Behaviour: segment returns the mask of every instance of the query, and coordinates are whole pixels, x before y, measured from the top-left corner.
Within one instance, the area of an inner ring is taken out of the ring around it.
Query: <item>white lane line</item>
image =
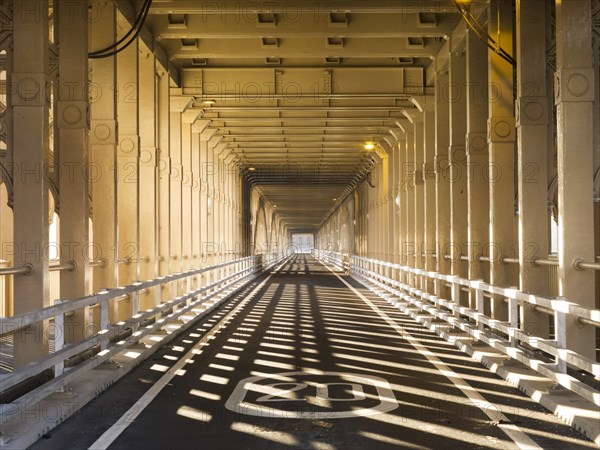
[[[266,278],[247,295],[244,300],[215,325],[184,355],[147,391],[142,395],[134,405],[125,413],[88,448],[91,450],[103,450],[108,448],[140,414],[187,363],[191,361],[201,347],[205,346],[223,327],[232,317],[250,301],[253,297],[285,263],[285,262],[280,265]]]
[[[498,426],[517,446],[520,449],[540,449],[542,448],[518,427],[510,422],[508,418],[497,409],[478,392],[428,349],[416,338],[407,331],[401,327],[360,292],[330,268],[329,265],[322,264],[338,278],[354,293],[360,298],[389,325],[404,338],[422,355],[456,386],[460,390],[480,409],[494,422],[501,422]]]

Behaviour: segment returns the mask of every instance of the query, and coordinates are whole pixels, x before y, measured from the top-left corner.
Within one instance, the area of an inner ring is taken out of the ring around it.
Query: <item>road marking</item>
[[[542,449],[533,440],[518,427],[510,422],[508,418],[497,409],[490,408],[493,404],[488,401],[478,392],[422,344],[418,339],[413,336],[406,330],[401,327],[360,292],[329,267],[329,265],[322,264],[354,293],[362,300],[389,325],[404,338],[422,355],[432,364],[472,401],[474,405],[483,411],[489,418],[495,422],[501,422],[498,426],[520,449]]]
[[[89,447],[90,450],[103,450],[108,448],[142,412],[163,389],[177,374],[177,373],[197,355],[200,348],[206,345],[229,320],[252,299],[255,295],[285,263],[285,260],[243,299],[239,304],[214,326],[184,355],[147,391],[142,395],[134,405],[124,414]]]
[[[377,376],[336,372],[327,372],[313,373],[300,371],[280,373],[264,376],[254,376],[240,380],[225,405],[228,410],[247,415],[274,418],[299,419],[329,419],[371,416],[388,412],[398,408],[398,403],[387,380]],[[312,397],[317,400],[335,402],[348,402],[364,400],[365,396],[363,386],[375,387],[380,403],[368,408],[358,408],[348,405],[346,410],[338,411],[323,408],[317,404],[315,410],[300,410],[295,405],[289,404],[290,409],[276,408],[271,405],[258,404],[245,401],[248,393],[268,393],[255,401],[268,403],[286,401],[301,401],[310,404],[311,397],[291,397],[287,394],[305,391],[309,383],[297,383],[293,381],[281,381],[287,379],[291,380],[309,377],[333,377],[339,378],[348,383],[311,383],[316,395]],[[351,385],[354,398],[348,399],[340,399],[330,398],[328,394],[328,387],[334,385]],[[259,384],[264,380],[274,380],[278,382],[271,384]],[[296,385],[291,389],[283,389],[278,386],[287,386]]]

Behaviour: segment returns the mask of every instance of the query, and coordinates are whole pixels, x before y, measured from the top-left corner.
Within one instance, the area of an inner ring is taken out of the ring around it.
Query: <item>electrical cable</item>
[[[476,19],[468,9],[463,9],[457,0],[453,0],[454,3],[462,17],[465,21],[467,25],[484,44],[491,50],[503,59],[515,67],[516,63],[513,57],[502,48],[499,43],[490,36],[479,24]]]
[[[496,50],[502,54],[508,59],[510,63],[514,65],[514,61],[511,55],[502,48],[499,43],[490,36],[486,31],[477,21],[477,20],[470,11],[467,9],[462,11],[470,16],[471,25],[479,28],[479,32],[485,34],[488,40],[495,46]],[[498,10],[498,17],[497,21],[499,26],[500,21],[499,12]]]
[[[503,59],[515,67],[516,63],[512,56],[503,49],[498,42],[491,37],[479,24],[474,16],[468,10],[466,11],[462,10],[463,17],[471,30],[474,31],[478,38],[489,48],[497,54]],[[470,17],[470,18],[465,15],[465,11]]]
[[[141,32],[150,8],[152,0],[146,0],[131,28],[124,36],[115,43],[110,46],[103,49],[88,53],[89,59],[100,59],[116,55],[125,49],[134,42]],[[117,47],[130,37],[129,36],[135,31],[135,33],[122,47],[118,48]]]
[[[94,56],[102,54],[107,52],[117,47],[123,42],[130,36],[132,32],[138,28],[140,20],[142,19],[144,12],[148,5],[151,0],[145,0],[145,2],[130,30],[127,32],[128,33],[115,43],[103,49],[95,51],[89,53],[88,56]]]

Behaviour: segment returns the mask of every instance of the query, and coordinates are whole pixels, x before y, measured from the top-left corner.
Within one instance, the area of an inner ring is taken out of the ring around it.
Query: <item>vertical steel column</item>
[[[105,263],[104,267],[94,267],[93,272],[93,291],[97,292],[104,288],[111,288],[117,286],[118,264],[117,266],[118,253],[115,247],[117,240],[117,182],[116,159],[118,138],[117,115],[116,55],[103,58],[90,60],[90,110],[91,124],[89,137],[90,151],[90,185],[92,209],[92,248],[93,252],[92,259],[103,259]],[[96,51],[113,45],[116,39],[116,11],[114,3],[107,0],[99,4],[103,11],[95,20],[90,22],[91,36],[91,50]],[[100,319],[112,322],[117,321],[117,300],[110,300],[109,316]]]
[[[193,121],[188,110],[183,115],[181,138],[183,179],[182,194],[182,246],[183,256],[182,267],[183,271],[191,270],[192,237],[191,239],[192,223],[192,218],[190,213],[192,206],[192,183],[191,148],[191,140],[192,136],[191,129]],[[186,288],[189,289],[188,280],[185,280]]]
[[[181,218],[182,222],[182,251],[183,255],[182,266],[182,271],[189,271],[192,267],[191,259],[192,251],[192,213],[192,193],[193,181],[191,153],[192,141],[192,125],[198,115],[198,111],[187,110],[182,114],[181,137],[181,154],[182,176],[182,213]],[[182,294],[187,292],[191,289],[190,280],[187,278],[183,280],[181,288],[183,289]]]
[[[496,286],[515,286],[515,270],[503,262],[503,258],[515,252],[515,192],[514,181],[515,125],[513,113],[513,66],[494,52],[488,52],[488,80],[489,114],[488,125],[490,204],[490,282]],[[488,31],[504,49],[512,49],[512,0],[498,0],[488,10]],[[496,296],[492,299],[491,312],[493,319],[504,320],[508,319],[508,310],[501,297]]]
[[[225,261],[223,258],[224,254],[224,244],[226,240],[227,227],[227,223],[225,219],[224,189],[223,179],[224,170],[223,162],[220,155],[220,151],[215,147],[215,163],[217,174],[217,193],[218,217],[217,221],[219,233],[217,240],[217,246],[219,254],[219,262]],[[271,236],[276,236],[272,229]]]
[[[9,206],[9,195],[8,186],[0,184],[0,244],[3,250],[0,256],[0,267],[5,268],[14,267],[13,259],[14,257],[14,251],[10,254],[6,254],[8,249],[7,244],[14,242],[13,237],[13,212]],[[13,276],[4,276],[0,278],[0,314],[4,317],[8,317],[13,315],[13,310],[14,306],[13,299]]]
[[[152,50],[147,48],[145,44],[140,43],[138,66],[139,74],[139,129],[140,139],[139,170],[139,183],[138,187],[139,207],[138,219],[139,223],[139,256],[140,260],[139,279],[144,280],[154,279],[157,274],[157,230],[158,226],[157,215],[157,147],[157,89],[156,60]],[[140,308],[144,310],[160,304],[160,290],[151,288],[149,294],[143,297]]]
[[[201,256],[203,265],[207,265],[208,233],[208,186],[206,173],[207,169],[208,147],[208,139],[209,137],[206,131],[200,134],[199,150],[201,190],[200,195],[200,224],[201,246]]]
[[[595,307],[594,273],[589,270],[577,270],[573,265],[578,257],[591,262],[594,257],[593,176],[593,145],[594,137],[593,108],[595,80],[591,40],[591,0],[572,0],[556,2],[556,31],[557,69],[555,81],[555,97],[557,112],[559,240],[559,269],[560,293],[569,301],[591,308]],[[588,326],[580,328],[573,317],[567,317],[567,348],[592,358],[595,357],[595,329]]]
[[[158,191],[157,195],[158,219],[158,273],[160,277],[171,273],[171,262],[170,258],[171,252],[170,231],[171,221],[171,190],[170,174],[171,170],[170,147],[170,77],[167,71],[158,66],[158,91],[157,95],[158,109],[157,125],[158,139]],[[161,286],[161,298],[164,302],[171,297],[167,286]]]
[[[545,0],[521,0],[517,8],[516,38],[517,42],[517,90],[516,115],[518,154],[518,192],[520,287],[522,291],[544,296],[549,295],[549,279],[547,267],[536,267],[531,264],[534,258],[547,259],[549,242],[548,229],[549,216],[547,205],[547,169],[548,151],[547,134],[548,110],[546,68]],[[527,333],[542,337],[548,337],[548,316],[534,312],[532,305],[524,305],[522,327]]]
[[[396,195],[396,177],[396,169],[397,147],[395,139],[388,153],[387,176],[388,181],[386,195],[386,210],[388,229],[387,240],[386,244],[387,250],[387,261],[394,263],[396,260],[395,243],[396,245],[396,205],[395,201]],[[348,203],[348,222],[350,222],[350,206]],[[344,253],[352,254],[349,249],[345,249]],[[348,223],[346,232],[349,233],[350,231]],[[347,242],[351,242],[349,238]]]
[[[422,255],[424,251],[424,228],[425,224],[424,197],[424,181],[423,177],[424,147],[424,118],[423,114],[420,110],[414,114],[414,151],[413,155],[414,165],[414,223],[415,263],[415,267],[422,269],[424,266],[424,259]],[[423,289],[423,279],[420,278],[418,288]]]
[[[436,61],[435,119],[436,123],[435,143],[436,204],[437,215],[436,220],[437,238],[436,263],[436,271],[445,274],[450,273],[450,265],[444,256],[450,245],[451,236],[450,207],[450,191],[448,151],[450,142],[448,125],[449,121],[449,76],[447,68],[439,66],[439,57]],[[447,298],[447,290],[442,282],[436,281],[436,295]]]
[[[464,41],[455,44],[450,40],[449,67],[449,88],[448,92],[450,107],[449,133],[450,195],[451,233],[451,246],[438,257],[443,258],[450,252],[452,275],[463,277],[468,275],[467,263],[460,258],[468,254],[468,226],[467,203],[467,171],[465,145],[467,109],[466,57],[465,56]],[[453,289],[453,302],[462,305],[468,305],[468,298],[458,289]]]
[[[215,225],[215,200],[214,196],[215,188],[214,175],[212,169],[214,162],[214,155],[213,148],[209,142],[207,145],[207,156],[204,175],[206,176],[207,188],[207,240],[206,238],[207,245],[206,250],[208,265],[213,264],[215,260],[214,253],[215,233],[214,229]],[[258,236],[257,232],[254,233],[255,239],[254,245],[256,249]],[[258,230],[258,217],[257,215],[254,226],[256,230]],[[262,246],[263,242],[257,243]]]
[[[597,263],[600,252],[600,70],[595,70],[595,98],[593,104],[594,115],[593,120],[596,125],[593,127],[594,133],[594,212],[595,234],[595,252]],[[596,26],[595,31],[592,35],[593,51],[594,58],[593,67],[600,68],[600,31]],[[600,310],[600,271],[595,271],[595,279],[596,293],[595,291],[596,304],[595,308]],[[593,16],[597,18],[600,16],[600,1],[596,0]]]
[[[119,144],[117,150],[117,163],[118,191],[117,199],[118,233],[118,246],[119,274],[118,281],[120,285],[129,284],[139,279],[139,224],[138,220],[139,202],[138,186],[139,182],[139,158],[140,154],[139,115],[138,40],[136,39],[129,47],[118,54],[117,61],[118,99],[117,107],[119,136]],[[123,319],[137,313],[136,300],[128,299],[119,303],[119,318]],[[126,31],[117,27],[119,39]]]
[[[404,218],[406,225],[406,232],[404,246],[405,258],[406,264],[411,267],[415,267],[415,255],[416,253],[414,240],[415,236],[415,223],[414,219],[415,201],[414,192],[415,188],[414,184],[415,178],[414,148],[415,144],[415,129],[413,119],[409,118],[411,122],[406,129],[406,142],[403,166],[405,185],[405,203]]]
[[[594,111],[594,122],[598,125],[593,127],[594,131],[594,194],[594,204],[595,240],[596,244],[595,249],[596,260],[598,261],[598,255],[600,255],[600,70],[595,70],[595,90]],[[594,57],[593,67],[600,68],[600,30],[595,28],[596,33],[592,37]],[[600,309],[600,271],[595,271],[596,299],[596,309]],[[596,0],[596,5],[594,17],[599,17],[600,13],[600,2]]]
[[[489,281],[488,263],[479,260],[479,256],[488,256],[483,254],[490,238],[489,233],[489,195],[488,164],[489,158],[487,136],[488,99],[487,84],[487,55],[488,49],[471,30],[466,30],[466,37],[466,115],[466,151],[467,163],[465,175],[467,179],[468,257],[468,278],[475,280],[482,280]],[[472,289],[469,299],[471,308],[476,308],[476,292]]]
[[[406,208],[405,204],[406,198],[406,187],[404,165],[406,141],[405,127],[398,124],[400,128],[396,153],[397,156],[395,164],[397,173],[396,179],[398,203],[397,214],[397,243],[396,250],[398,257],[398,264],[406,264],[406,257],[404,251],[404,247],[406,232],[405,212]]]
[[[241,258],[241,246],[239,234],[240,227],[238,211],[238,204],[240,196],[239,191],[240,182],[239,177],[239,169],[236,163],[232,161],[230,164],[232,172],[230,174],[230,179],[231,219],[231,242],[233,247],[234,245],[235,253],[231,255],[233,259]]]
[[[233,216],[233,212],[231,208],[231,179],[228,170],[228,165],[224,159],[222,165],[223,181],[222,181],[224,192],[224,216],[226,231],[223,242],[223,246],[224,260],[227,261],[231,259],[230,253],[232,250],[233,238],[232,234],[233,226],[232,222]]]
[[[389,183],[389,158],[388,153],[380,152],[380,177],[378,185],[379,197],[379,213],[378,218],[380,233],[380,247],[379,251],[382,260],[389,261],[390,259],[389,246],[388,197],[387,195]],[[341,233],[342,229],[340,216],[340,221],[337,228],[340,233],[340,246],[339,251],[342,252],[341,243]],[[337,211],[341,214],[340,210]]]
[[[360,187],[354,192],[353,199],[353,227],[352,227],[354,239],[353,245],[354,249],[354,254],[358,255],[362,255],[361,226],[360,203]],[[318,242],[315,242],[315,247],[318,248]]]
[[[201,168],[200,161],[200,133],[196,131],[195,127],[193,124],[191,139],[191,175],[192,181],[191,204],[191,239],[192,243],[191,256],[191,267],[196,268],[200,267],[201,242],[200,223],[200,172]]]
[[[170,159],[170,253],[170,269],[172,273],[177,273],[182,271],[182,192],[182,182],[183,178],[181,160],[181,136],[182,114],[183,110],[177,101],[171,100],[170,119],[170,147],[169,151]],[[174,297],[180,294],[180,281],[172,282],[172,291],[171,296]]]
[[[399,244],[400,240],[399,213],[399,206],[401,192],[399,188],[400,184],[399,149],[400,145],[399,139],[393,146],[391,153],[389,166],[391,171],[390,186],[391,184],[391,201],[390,215],[392,216],[392,241],[390,244],[392,248],[392,257],[391,261],[397,264],[400,262]],[[354,254],[352,251],[350,254]]]
[[[55,119],[58,127],[58,138],[55,150],[59,155],[60,229],[60,260],[62,264],[74,262],[75,268],[69,271],[60,271],[60,299],[76,299],[89,295],[89,257],[88,252],[89,230],[89,185],[86,171],[89,166],[88,159],[88,22],[86,18],[89,0],[77,0],[69,3],[55,5],[55,19],[58,23],[59,62],[58,89],[58,111]],[[81,340],[88,335],[87,308],[74,311],[73,315],[65,319],[64,341],[68,343]]]
[[[48,0],[22,0],[13,2],[13,46],[12,71],[8,76],[14,92],[11,98],[12,104],[13,133],[12,137],[14,169],[13,176],[14,241],[15,247],[14,263],[17,268],[29,263],[33,270],[29,276],[19,275],[14,277],[14,313],[18,314],[36,310],[49,305],[49,263],[47,255],[49,242],[49,186],[45,174],[48,166],[49,128],[49,82],[48,78],[49,60]],[[41,323],[14,334],[14,368],[21,367],[47,353],[47,338]]]
[[[435,138],[436,128],[434,104],[430,101],[428,102],[424,101],[422,105],[424,120],[423,172],[424,188],[424,233],[423,252],[425,255],[424,268],[429,271],[436,271],[436,223],[437,219],[436,198],[435,167],[435,147],[436,143]],[[428,291],[431,286],[427,285]]]
[[[220,194],[221,234],[219,242],[220,247],[221,261],[227,261],[227,246],[229,239],[229,231],[230,227],[228,210],[227,205],[227,179],[226,166],[222,156],[221,147],[219,145],[219,157],[218,163]],[[279,222],[277,222],[277,227],[275,235],[279,245],[279,239],[278,235],[279,227]]]

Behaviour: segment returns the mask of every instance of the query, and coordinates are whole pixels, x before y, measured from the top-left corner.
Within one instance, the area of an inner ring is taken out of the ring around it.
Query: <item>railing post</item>
[[[175,299],[178,295],[178,290],[179,280],[174,280],[169,283],[169,287],[171,291],[170,297],[172,298],[170,299]]]
[[[139,290],[137,290],[131,293],[131,315],[132,317],[138,314],[140,309],[140,294]],[[137,328],[137,323],[136,326],[136,330]]]
[[[460,284],[457,280],[458,276],[456,275],[452,275],[451,278],[452,278],[451,285],[452,301],[456,306],[460,306],[460,293],[461,295]],[[453,313],[455,317],[459,317],[460,313],[457,311]]]
[[[562,311],[555,311],[554,317],[555,321],[555,337],[558,350],[559,349],[567,349],[567,314]],[[558,357],[556,357],[557,370],[562,373],[566,373],[567,367],[566,362]],[[562,297],[559,297],[560,300],[566,300]]]
[[[519,305],[514,295],[508,298],[509,312],[509,318],[510,326],[515,329],[519,329]],[[509,340],[512,346],[515,347],[518,345],[518,341],[517,337],[513,334],[514,335],[509,336]]]
[[[475,299],[476,309],[479,314],[485,315],[485,307],[483,291],[479,285],[475,290]],[[484,330],[484,324],[479,320],[477,320],[478,330]],[[481,279],[476,281],[480,283],[484,281]],[[438,281],[440,280],[435,280]]]
[[[100,330],[104,330],[108,329],[109,321],[109,304],[110,300],[108,299],[100,301],[99,305],[100,309],[99,320],[99,326]],[[104,339],[101,344],[101,350],[105,350],[108,346],[108,342]]]
[[[56,353],[64,348],[65,336],[65,318],[64,313],[61,312],[55,316],[54,321],[54,352]],[[54,365],[54,374],[55,378],[63,374],[64,370],[64,359]],[[62,304],[67,302],[64,300],[59,299],[54,302],[56,306],[57,305]]]

